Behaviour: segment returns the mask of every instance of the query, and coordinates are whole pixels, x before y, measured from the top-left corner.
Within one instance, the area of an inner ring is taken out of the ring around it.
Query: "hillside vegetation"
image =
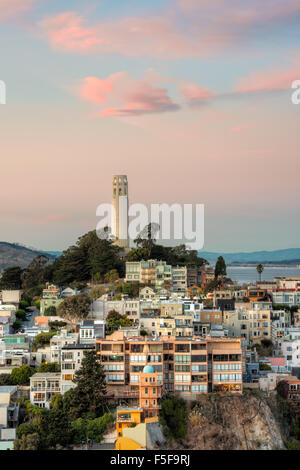
[[[21,268],[27,267],[32,260],[37,256],[43,252],[36,251],[26,247],[16,244],[17,243],[0,242],[0,271],[10,267],[17,266]],[[55,257],[54,256],[46,254],[50,259]]]

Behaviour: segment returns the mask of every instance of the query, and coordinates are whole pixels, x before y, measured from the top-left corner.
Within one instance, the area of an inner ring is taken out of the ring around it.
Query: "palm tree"
[[[264,268],[262,264],[258,264],[256,269],[259,275],[259,280],[261,283],[261,276],[264,269]]]

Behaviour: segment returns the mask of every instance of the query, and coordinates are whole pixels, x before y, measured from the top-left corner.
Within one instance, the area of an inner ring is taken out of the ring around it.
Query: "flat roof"
[[[65,344],[61,349],[63,350],[68,349],[72,350],[85,349],[94,349],[95,347],[94,345],[90,344]]]
[[[0,386],[0,394],[3,393],[10,393],[14,392],[17,388],[17,386],[13,385],[14,386],[6,385],[4,386]]]
[[[46,372],[42,373],[36,373],[31,376],[31,378],[56,378],[61,377],[61,373],[59,372]]]
[[[121,407],[117,407],[117,411],[143,411],[143,408],[136,406],[131,406],[133,407],[127,406],[129,407],[125,407],[119,406]]]

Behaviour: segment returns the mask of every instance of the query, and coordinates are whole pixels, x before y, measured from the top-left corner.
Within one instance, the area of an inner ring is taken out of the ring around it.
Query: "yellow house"
[[[116,422],[117,432],[117,436],[118,438],[123,436],[123,430],[126,428],[132,428],[141,423],[142,421],[142,415],[143,409],[139,407],[118,407],[117,410]]]

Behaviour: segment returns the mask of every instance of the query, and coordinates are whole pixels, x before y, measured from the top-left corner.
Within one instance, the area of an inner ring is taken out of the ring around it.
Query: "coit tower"
[[[128,231],[128,188],[127,175],[114,175],[112,185],[112,205],[114,209],[112,216],[112,225],[111,230],[112,234],[116,239],[115,243],[119,246],[123,248],[129,248]]]

